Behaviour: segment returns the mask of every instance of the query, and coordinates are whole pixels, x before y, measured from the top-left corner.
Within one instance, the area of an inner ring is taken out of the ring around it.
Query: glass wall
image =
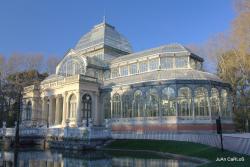
[[[113,95],[112,102],[112,118],[120,118],[121,116],[121,99],[119,94],[117,93]]]
[[[209,112],[208,99],[208,93],[207,89],[203,87],[198,87],[200,88],[196,88],[195,93],[194,101],[195,111],[195,116],[209,116]]]
[[[129,68],[130,66],[130,74],[136,74],[138,72],[137,69],[137,63],[132,63],[134,64],[130,64]]]
[[[191,107],[191,96],[192,98],[191,89],[188,87],[183,87],[178,90],[178,116],[192,116]]]
[[[159,68],[159,60],[160,59],[157,58],[149,60],[149,69],[151,70],[155,70]]]
[[[174,57],[161,57],[161,61],[160,59],[161,63],[161,69],[169,69],[173,68],[173,66],[174,62],[173,64]]]
[[[140,73],[142,73],[148,71],[148,62],[147,61],[143,61],[139,63]]]
[[[143,106],[143,101],[142,92],[140,90],[136,90],[138,91],[135,91],[134,95],[133,106],[133,116],[136,117],[143,117],[144,115],[143,108],[144,104]]]
[[[193,118],[193,114],[196,118],[194,119],[199,119],[199,117],[210,117],[210,111],[209,107],[211,106],[211,116],[218,116],[220,109],[223,116],[230,116],[230,105],[228,97],[228,92],[224,89],[222,89],[221,94],[221,100],[219,97],[219,91],[215,88],[211,88],[211,95],[209,98],[209,93],[207,88],[201,86],[194,89],[194,93],[187,85],[178,89],[177,94],[175,89],[171,86],[168,86],[162,89],[158,87],[153,87],[149,89],[145,92],[145,98],[143,97],[143,93],[141,90],[137,90],[134,92],[127,92],[121,96],[117,93],[113,95],[112,100],[112,114],[113,118],[121,118],[144,117],[159,117],[160,115],[164,117],[171,116],[189,117]],[[109,108],[105,109],[105,117],[108,117],[108,112]],[[109,99],[105,96],[105,105],[109,103]],[[221,109],[220,106],[220,100],[221,102]]]
[[[132,97],[128,94],[124,94],[126,95],[123,95],[122,104],[122,109],[123,107],[122,112],[123,112],[122,114],[123,118],[127,118],[132,117],[132,99],[131,101]]]
[[[221,92],[221,104],[222,102],[221,107],[221,112],[222,116],[229,116],[228,101],[228,94],[226,90],[224,89],[222,89]]]
[[[127,76],[128,74],[128,66],[126,64],[125,66],[121,66],[120,68],[120,72],[121,76]]]
[[[111,117],[111,106],[110,108],[111,104],[111,101],[110,103],[111,98],[109,93],[106,93],[103,97],[103,102],[104,112],[104,116],[106,119],[110,119]]]
[[[188,66],[188,57],[187,56],[185,57],[175,57],[175,62],[176,68],[187,68]]]
[[[146,94],[146,107],[145,116],[148,117],[152,117],[159,116],[159,98],[157,90],[158,89],[152,88],[148,90]]]
[[[111,77],[114,78],[119,76],[119,68],[120,70],[120,75],[123,76],[131,75],[139,73],[143,73],[148,71],[152,71],[156,70],[160,68],[161,69],[186,68],[190,68],[198,70],[202,70],[202,62],[199,61],[192,58],[190,58],[190,63],[189,61],[189,57],[187,56],[165,56],[167,57],[162,56],[158,58],[153,58],[148,60],[140,61],[137,63],[127,64],[129,65],[117,67],[111,69]],[[160,63],[159,61],[160,58]]]
[[[112,68],[111,70],[111,74],[112,78],[118,77],[119,75],[119,68],[117,66],[116,68]]]
[[[219,93],[217,89],[216,88],[212,88],[211,91],[210,104],[211,102],[211,112],[212,116],[218,116],[219,112],[219,108],[220,102],[218,101],[220,101],[219,97]]]
[[[59,74],[65,76],[69,76],[79,74],[83,74],[85,73],[84,68],[82,68],[79,60],[75,59],[69,59],[65,61],[61,66],[59,70]]]
[[[176,114],[176,101],[175,90],[173,88],[169,87],[162,89],[162,98],[161,102],[162,112],[162,116],[175,116]]]

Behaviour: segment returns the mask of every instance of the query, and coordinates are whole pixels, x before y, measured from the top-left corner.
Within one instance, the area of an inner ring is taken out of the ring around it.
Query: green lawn
[[[207,159],[211,161],[211,163],[202,166],[205,167],[250,167],[250,156],[243,155],[227,151],[221,152],[221,150],[216,148],[200,144],[193,143],[189,142],[169,141],[146,140],[145,140],[117,140],[106,146],[106,148],[115,149],[121,149],[142,150],[148,150],[178,154],[183,155],[195,157]],[[227,162],[229,161],[223,162],[216,162],[217,157],[221,157],[225,158],[230,157],[236,157],[241,158],[239,157],[244,157],[244,162]]]

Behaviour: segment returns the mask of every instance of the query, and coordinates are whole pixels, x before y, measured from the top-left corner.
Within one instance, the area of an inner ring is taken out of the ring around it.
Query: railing
[[[86,140],[89,139],[107,138],[111,137],[111,132],[109,129],[105,128],[84,128],[86,127],[74,128],[67,127],[65,128],[20,128],[19,134],[23,137],[38,137],[45,138],[43,137],[69,138]],[[15,128],[1,128],[0,131],[0,136],[13,137],[15,136]]]
[[[165,140],[184,141],[198,143],[220,148],[220,138],[218,134],[211,134],[207,133],[202,134],[196,133],[186,133],[166,132],[162,132],[158,131],[160,132],[112,132],[112,138],[115,139],[136,139],[157,140]],[[246,134],[223,134],[223,141],[224,149],[239,153],[244,154],[250,155],[250,133]]]
[[[41,85],[41,88],[45,89],[46,88],[52,88],[63,85],[63,84],[71,82],[80,81],[85,81],[98,82],[98,79],[94,77],[83,75],[72,75],[74,76],[70,76],[63,78],[59,78],[59,79],[55,81],[56,80],[52,81],[45,81],[47,82]],[[32,90],[31,87],[25,87],[25,91],[27,88],[27,92],[29,90]]]
[[[47,131],[47,135],[45,136],[52,137],[60,137],[64,136],[64,129],[60,128],[49,128]]]
[[[191,122],[196,121],[194,122],[204,121],[211,122],[211,117],[207,116],[195,116],[197,117],[189,116],[163,116],[161,117],[143,117],[125,118],[112,118],[111,121],[114,124],[122,124],[120,123],[129,124],[135,124],[139,123],[146,122],[150,124],[169,123],[176,123],[177,121],[180,122]]]
[[[20,136],[27,136],[25,137],[36,136],[45,137],[47,133],[47,129],[45,128],[23,128],[25,129],[20,129]]]
[[[8,137],[15,136],[15,128],[7,128],[2,130],[5,131],[4,134],[4,135]]]

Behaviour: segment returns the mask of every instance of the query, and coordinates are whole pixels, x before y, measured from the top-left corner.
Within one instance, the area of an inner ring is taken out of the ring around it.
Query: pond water
[[[18,151],[0,151],[0,167],[47,167],[187,167],[198,166],[199,163],[186,160],[177,159],[160,155],[149,153],[142,152],[120,151],[87,151],[83,152],[69,151],[49,150],[27,149],[22,149]]]

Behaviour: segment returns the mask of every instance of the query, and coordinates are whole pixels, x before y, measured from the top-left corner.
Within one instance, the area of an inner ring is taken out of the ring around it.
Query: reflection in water
[[[0,152],[0,167],[15,167],[13,166],[22,167],[115,167],[160,167],[188,167],[197,166],[198,164],[190,161],[182,160],[178,160],[171,158],[162,157],[154,155],[145,157],[139,156],[129,156],[130,153],[126,153],[121,156],[115,153],[115,152],[111,154],[106,152],[101,151],[89,152],[76,152],[70,151],[66,152],[48,151],[25,150],[17,152],[19,154],[13,154],[15,153],[10,151]],[[15,166],[15,157],[17,162]]]

